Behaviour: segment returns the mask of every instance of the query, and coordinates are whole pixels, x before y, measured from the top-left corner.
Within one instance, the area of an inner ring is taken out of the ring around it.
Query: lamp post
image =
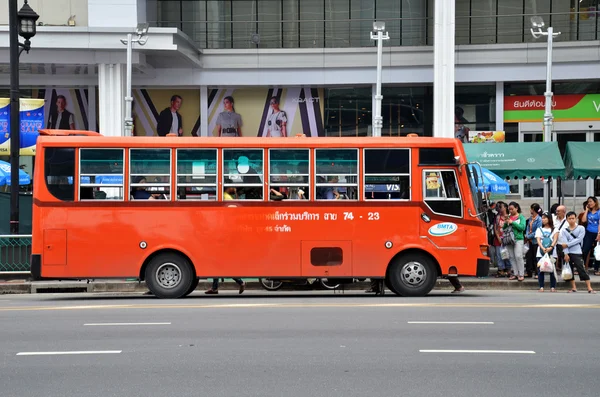
[[[530,29],[533,37],[537,39],[543,36],[547,36],[547,60],[546,83],[546,89],[544,94],[545,98],[544,129],[544,141],[547,142],[551,141],[551,131],[553,123],[552,106],[552,99],[553,95],[551,86],[552,82],[552,56],[553,38],[561,34],[561,32],[554,33],[553,28],[549,26],[545,32],[541,30],[545,25],[545,24],[542,18],[538,16],[531,17],[532,28]]]
[[[373,32],[370,33],[371,40],[377,40],[377,71],[376,84],[375,107],[375,113],[373,121],[373,136],[380,138],[383,124],[381,111],[382,101],[381,89],[382,79],[382,52],[383,40],[388,40],[389,36],[387,32],[385,32],[385,22],[381,21],[375,21],[373,24]]]
[[[127,34],[127,39],[121,39],[121,42],[127,46],[127,65],[126,80],[127,90],[125,98],[125,118],[124,122],[125,132],[125,136],[132,136],[133,125],[132,112],[132,104],[133,100],[132,93],[132,51],[133,43],[137,43],[142,46],[146,44],[148,38],[147,35],[149,28],[149,23],[141,23],[137,25],[136,32],[137,36],[134,40],[132,33]]]
[[[28,0],[25,0],[23,7],[17,12],[17,0],[9,0],[9,34],[10,56],[10,139],[11,175],[10,216],[10,230],[11,234],[19,234],[19,180],[20,130],[19,99],[20,95],[19,80],[19,58],[22,51],[30,52],[30,40],[36,33],[36,22],[39,17],[28,4]],[[20,43],[18,36],[25,38],[24,43]]]
[[[533,37],[537,39],[543,36],[547,36],[547,61],[545,97],[545,109],[543,122],[544,128],[544,142],[550,142],[552,139],[552,128],[553,124],[552,103],[553,92],[552,91],[552,56],[553,38],[561,34],[561,32],[554,33],[553,28],[549,26],[545,32],[541,29],[546,25],[540,16],[535,16],[530,19],[532,27],[530,30]],[[547,204],[548,209],[550,206],[549,180],[545,178],[544,185],[544,203]]]

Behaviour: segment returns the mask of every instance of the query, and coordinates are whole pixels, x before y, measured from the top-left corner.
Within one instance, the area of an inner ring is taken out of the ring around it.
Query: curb
[[[31,294],[54,293],[144,293],[148,291],[145,282],[129,281],[41,281],[33,282],[26,280],[14,280],[7,282],[0,282],[0,294]],[[510,281],[506,279],[486,278],[477,279],[473,278],[461,278],[461,282],[466,290],[522,290],[537,291],[539,287],[537,280],[527,278],[524,282]],[[370,282],[357,282],[344,286],[336,291],[364,291],[370,287]],[[279,291],[332,291],[330,290],[311,288],[299,286],[285,286]],[[246,291],[262,291],[266,293],[271,293],[263,288],[258,281],[250,281],[246,283]],[[436,283],[434,290],[448,290],[453,288],[446,279],[439,279]],[[238,289],[238,285],[230,280],[220,284],[220,290],[227,290],[232,291]],[[211,287],[211,281],[201,280],[196,291],[204,291]],[[562,281],[557,281],[557,290],[568,290],[570,285]],[[592,285],[594,289],[600,290],[600,277],[592,278]],[[585,290],[585,282],[576,281],[577,288]],[[549,281],[547,281],[545,288],[550,289]]]

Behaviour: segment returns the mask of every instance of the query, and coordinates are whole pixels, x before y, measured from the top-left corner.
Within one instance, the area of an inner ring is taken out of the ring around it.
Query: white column
[[[504,82],[496,82],[496,125],[495,129],[498,131],[504,131],[504,114],[503,116],[504,110]]]
[[[455,96],[455,0],[435,0],[434,11],[434,126],[433,133],[434,137],[454,137],[455,117],[454,119]]]
[[[208,122],[209,117],[208,110],[208,91],[207,86],[200,86],[200,107],[199,111],[200,117],[200,132],[199,136],[204,137],[208,137],[209,120]]]
[[[88,129],[91,131],[97,131],[97,123],[96,100],[96,86],[91,84],[88,88]]]
[[[98,87],[99,91],[99,126],[101,134],[107,136],[124,136],[124,106],[125,84],[125,64],[98,64],[99,83]]]

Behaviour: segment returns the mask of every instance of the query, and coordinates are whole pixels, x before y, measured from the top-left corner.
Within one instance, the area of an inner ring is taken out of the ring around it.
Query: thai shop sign
[[[600,120],[600,94],[579,94],[577,95],[557,95],[553,97],[552,111],[554,117],[554,121],[587,121]],[[504,99],[504,122],[539,122],[543,120],[545,105],[545,96],[506,96]]]
[[[44,99],[20,99],[20,155],[35,155],[35,145],[39,134],[38,130],[43,127],[44,119]],[[10,99],[0,98],[0,155],[6,156],[10,155]]]

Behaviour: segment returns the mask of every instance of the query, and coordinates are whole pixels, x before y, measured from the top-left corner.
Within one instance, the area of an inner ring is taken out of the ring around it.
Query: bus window
[[[130,149],[130,173],[131,199],[136,200],[161,199],[170,199],[171,165],[171,149]]]
[[[44,158],[45,180],[48,191],[56,198],[63,201],[73,201],[75,196],[74,183],[73,183],[75,172],[75,148],[63,148],[45,147]]]
[[[263,200],[263,149],[223,149],[223,184],[224,190],[229,190],[231,195],[236,199],[245,200]]]
[[[372,200],[410,200],[410,149],[364,149],[364,168],[365,172],[364,179],[364,193],[365,199]]]
[[[269,152],[269,187],[271,200],[280,200],[284,199],[293,200],[309,199],[309,149],[271,149]]]
[[[217,200],[217,149],[177,149],[177,184],[178,200]]]
[[[80,184],[79,200],[97,200],[101,199],[112,200],[123,200],[124,182],[124,149],[81,148],[80,153],[79,178]]]
[[[452,170],[423,170],[424,201],[434,213],[456,217],[462,217],[462,211],[463,207],[455,172]]]
[[[316,157],[316,196],[317,200],[347,199],[353,200],[357,200],[358,196],[357,192],[358,188],[357,182],[358,178],[358,149],[315,149]]]

